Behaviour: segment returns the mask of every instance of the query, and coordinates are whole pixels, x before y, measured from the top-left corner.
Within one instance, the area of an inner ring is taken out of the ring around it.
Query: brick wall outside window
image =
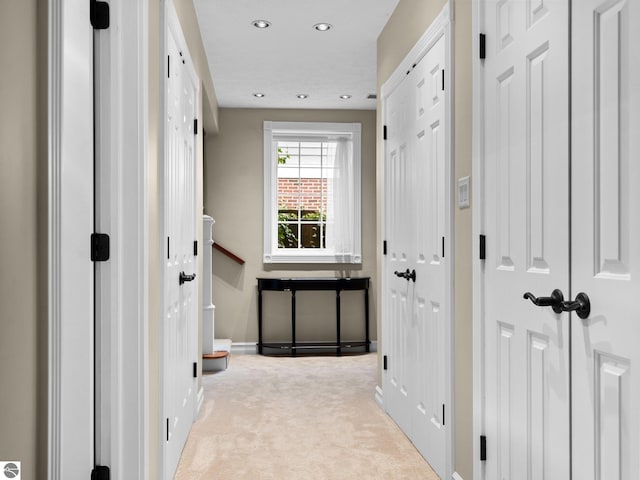
[[[324,198],[324,208],[326,212],[327,184],[327,179],[313,178],[303,178],[299,180],[295,178],[278,178],[278,206],[279,210],[297,210],[299,207],[304,210],[320,211],[322,199]]]

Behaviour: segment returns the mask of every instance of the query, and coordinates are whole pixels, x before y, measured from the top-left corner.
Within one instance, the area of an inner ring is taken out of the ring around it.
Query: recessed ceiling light
[[[271,25],[271,23],[265,20],[254,20],[252,23],[253,26],[260,29],[264,29],[270,27]]]
[[[343,99],[349,99],[353,96],[349,95],[346,95],[347,94],[343,95],[340,95],[340,98]]]
[[[299,94],[298,93],[297,98],[301,99],[305,99],[309,97],[309,95],[307,94]]]
[[[313,28],[319,31],[327,31],[331,29],[332,27],[332,25],[327,23],[318,23],[313,26]]]
[[[264,93],[254,93],[253,96],[258,98],[262,98],[266,96],[265,95]]]

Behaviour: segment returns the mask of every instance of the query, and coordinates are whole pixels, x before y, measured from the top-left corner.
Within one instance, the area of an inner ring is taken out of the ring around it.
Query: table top
[[[354,290],[368,289],[369,285],[370,277],[287,277],[285,278],[258,278],[258,290]]]

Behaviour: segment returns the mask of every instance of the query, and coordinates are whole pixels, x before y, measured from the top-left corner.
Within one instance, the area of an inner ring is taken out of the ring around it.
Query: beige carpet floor
[[[397,426],[375,403],[376,354],[358,356],[281,358],[252,355],[234,355],[226,371],[203,375],[205,399],[200,416],[189,435],[175,478],[179,480],[330,480],[347,479],[438,480],[437,476]]]

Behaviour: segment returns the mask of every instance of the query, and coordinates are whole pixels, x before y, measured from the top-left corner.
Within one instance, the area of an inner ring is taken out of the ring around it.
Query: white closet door
[[[414,173],[409,183],[412,193],[413,216],[411,233],[416,244],[412,251],[411,265],[416,271],[412,311],[415,334],[413,340],[415,353],[413,373],[415,387],[411,406],[412,410],[411,422],[414,426],[412,441],[437,473],[444,478],[446,471],[447,438],[446,405],[448,338],[447,320],[449,316],[446,295],[448,257],[445,251],[446,179],[445,95],[444,84],[445,43],[443,35],[417,65],[407,80],[413,91],[409,134],[415,146],[413,151]]]
[[[164,172],[164,221],[166,237],[165,277],[164,350],[164,408],[166,423],[165,477],[172,479],[193,421],[196,408],[196,381],[193,364],[197,361],[197,291],[196,266],[193,243],[196,239],[196,174],[194,120],[196,116],[197,86],[196,79],[177,18],[169,18],[167,41],[169,73],[167,81],[167,130]]]
[[[409,397],[413,392],[411,369],[412,343],[411,310],[413,306],[413,284],[397,275],[408,270],[413,259],[411,225],[413,219],[411,213],[411,192],[409,187],[412,183],[413,167],[410,151],[412,147],[409,131],[409,124],[411,108],[411,89],[408,82],[402,82],[388,97],[386,103],[388,136],[387,141],[387,154],[385,164],[385,206],[387,253],[385,260],[385,312],[386,320],[384,324],[385,351],[388,362],[388,369],[383,379],[386,410],[390,415],[407,434],[411,429],[411,402]]]
[[[572,313],[572,426],[573,478],[583,480],[635,480],[640,478],[640,305],[640,187],[640,55],[640,2],[633,0],[581,0],[573,2],[572,16],[572,200],[572,291],[574,298],[580,291],[588,294],[592,311],[586,320]]]
[[[551,307],[538,307],[522,297],[526,291],[537,297],[549,297],[554,289],[569,293],[569,229],[569,182],[568,1],[499,0],[482,2],[480,7],[483,20],[481,29],[486,35],[486,58],[482,63],[484,109],[482,158],[486,247],[483,275],[485,289],[483,319],[485,409],[484,432],[487,438],[487,460],[481,476],[488,480],[569,479],[570,454],[569,431],[569,315],[554,313]]]

